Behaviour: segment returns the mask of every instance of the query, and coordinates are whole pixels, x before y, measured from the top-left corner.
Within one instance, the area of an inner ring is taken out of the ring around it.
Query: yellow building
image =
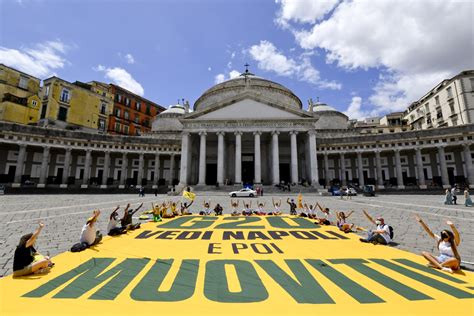
[[[57,77],[52,77],[45,80],[42,92],[43,104],[40,115],[40,125],[45,126],[52,126],[74,130],[81,130],[93,132],[105,133],[107,128],[109,114],[113,106],[113,96],[109,93],[107,85],[95,85],[79,82],[71,83]]]
[[[33,124],[37,122],[39,118],[39,110],[41,107],[41,100],[39,96],[40,86],[40,79],[34,77],[0,63],[0,121],[4,121],[22,124]]]

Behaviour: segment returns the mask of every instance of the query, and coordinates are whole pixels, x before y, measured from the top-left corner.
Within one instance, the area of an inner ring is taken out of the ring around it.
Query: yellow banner
[[[54,258],[56,265],[48,275],[14,278],[9,276],[0,280],[0,315],[73,315],[77,314],[110,315],[182,315],[242,315],[367,315],[371,314],[394,315],[472,315],[474,300],[474,273],[462,272],[451,275],[425,266],[425,262],[420,256],[386,246],[359,243],[357,235],[343,233],[333,226],[318,226],[308,219],[288,216],[242,217],[184,216],[157,223],[145,223],[140,229],[121,236],[104,238],[101,244],[79,253],[64,253]]]
[[[196,194],[185,190],[185,192],[184,190],[182,196],[190,200],[191,201],[193,201],[195,198]]]

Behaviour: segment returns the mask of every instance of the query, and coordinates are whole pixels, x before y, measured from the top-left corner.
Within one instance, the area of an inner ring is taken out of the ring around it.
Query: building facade
[[[446,188],[454,184],[474,186],[473,148],[474,123],[430,129],[398,131],[387,133],[366,133],[351,125],[347,116],[325,104],[317,103],[304,110],[300,99],[284,86],[246,72],[240,76],[211,87],[195,102],[192,113],[187,104],[173,106],[157,115],[152,123],[151,131],[140,136],[98,135],[78,131],[58,130],[0,122],[0,182],[9,183],[16,187],[25,185],[26,180],[36,186],[122,188],[132,185],[150,187],[178,185],[177,189],[189,185],[204,189],[208,186],[232,189],[247,184],[274,186],[283,182],[292,184],[298,190],[322,191],[333,185],[375,185],[378,190],[416,188]],[[133,103],[123,105],[128,109]]]
[[[112,95],[105,87],[79,82],[70,83],[65,80],[56,77],[52,77],[45,80],[41,95],[43,103],[41,108],[39,125],[46,127],[53,127],[71,130],[79,130],[96,133],[106,133],[109,115],[112,110],[113,99]]]
[[[474,70],[468,70],[462,72],[450,79],[444,80],[417,101],[411,104],[405,113],[405,118],[413,129],[426,129],[450,126],[454,126],[474,123]]]
[[[110,89],[114,97],[113,110],[109,116],[108,133],[119,135],[132,135],[137,136],[151,131],[151,123],[154,117],[159,113],[166,109],[161,106],[114,84],[110,84]]]
[[[33,124],[37,122],[39,118],[39,110],[41,107],[41,100],[39,96],[40,88],[40,79],[36,78],[32,76],[2,64],[0,64],[0,121],[4,121],[21,124]]]

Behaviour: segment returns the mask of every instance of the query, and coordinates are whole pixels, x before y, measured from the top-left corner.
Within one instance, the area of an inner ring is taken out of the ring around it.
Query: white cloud
[[[128,64],[134,64],[135,62],[135,60],[133,56],[129,53],[125,55],[125,58]]]
[[[208,70],[209,71],[213,70],[212,69],[209,65]]]
[[[358,96],[353,96],[352,99],[351,103],[347,109],[344,113],[345,114],[350,118],[348,119],[361,119],[369,117],[373,117],[378,115],[377,111],[373,110],[372,111],[362,110],[361,105],[362,107],[362,98]]]
[[[140,83],[135,80],[130,73],[128,73],[125,69],[117,67],[112,68],[104,67],[103,65],[99,65],[93,69],[97,71],[104,72],[104,77],[110,80],[114,83],[138,95],[143,96],[144,94],[144,90]]]
[[[215,84],[218,84],[230,79],[232,79],[238,77],[240,74],[240,72],[234,69],[235,70],[233,70],[229,72],[227,78],[226,75],[223,73],[221,73],[215,76],[214,80]]]
[[[23,48],[19,50],[0,46],[0,63],[4,63],[6,65],[17,69],[37,77],[42,78],[55,74],[55,70],[64,68],[67,61],[64,57],[69,47],[59,40],[55,41],[49,41],[35,45],[34,48]]]
[[[251,57],[258,62],[258,68],[265,71],[275,72],[278,76],[295,77],[301,81],[307,82],[316,85],[321,88],[337,89],[341,89],[341,84],[334,81],[329,82],[324,80],[321,80],[319,71],[313,66],[308,55],[304,54],[297,59],[289,58],[279,51],[277,49],[271,42],[263,40],[257,45],[251,46],[248,51]]]
[[[294,22],[309,23],[313,23],[322,18],[336,6],[339,0],[317,0],[319,1],[311,0],[284,0],[278,1],[275,2],[281,3],[281,8],[276,19],[277,23],[283,26],[288,26],[288,22],[292,21]]]
[[[231,59],[234,59],[236,55],[236,52],[235,51],[231,53]]]
[[[389,0],[374,1],[360,0],[341,1],[329,15],[324,16],[322,20],[312,19],[301,12],[311,9],[305,1],[281,2],[281,17],[288,23],[298,23],[309,22],[314,25],[308,30],[304,25],[294,25],[290,27],[300,48],[311,50],[320,49],[326,53],[326,61],[346,70],[373,69],[381,70],[382,74],[369,101],[380,112],[392,111],[405,109],[410,103],[418,99],[443,79],[450,77],[465,69],[470,69],[474,63],[473,31],[472,24],[462,21],[471,21],[474,8],[474,1],[407,0],[403,1]],[[286,15],[283,12],[293,12]]]

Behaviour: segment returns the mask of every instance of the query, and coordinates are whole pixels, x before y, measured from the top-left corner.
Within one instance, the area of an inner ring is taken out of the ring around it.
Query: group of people
[[[457,194],[458,190],[456,186],[451,187],[453,188],[447,188],[445,192],[445,196],[444,203],[446,205],[457,205]],[[470,196],[469,189],[467,186],[464,191],[464,195],[465,201],[464,205],[469,207],[474,205]]]
[[[347,221],[355,211],[347,213],[340,211],[335,211],[335,221],[331,221],[331,213],[329,208],[321,206],[318,202],[314,203],[306,203],[299,199],[297,204],[294,199],[287,198],[286,202],[289,206],[290,215],[304,217],[313,220],[315,224],[324,225],[336,225],[338,229],[346,233],[361,231],[367,232],[367,238],[360,238],[361,242],[385,245],[392,243],[393,233],[393,228],[386,223],[382,217],[373,218],[366,210],[362,211],[365,216],[375,227],[371,230],[358,226]],[[417,214],[415,218],[431,238],[435,239],[440,254],[436,256],[427,252],[421,254],[428,261],[428,266],[452,273],[460,268],[461,258],[457,249],[460,243],[460,234],[452,222],[447,220],[447,224],[452,230],[442,230],[439,235],[433,233],[424,221]],[[34,245],[45,224],[40,222],[35,232],[22,236],[14,254],[13,273],[15,277],[48,272],[55,265],[48,256],[44,256],[37,252]],[[140,228],[140,223],[133,223],[133,216],[142,208],[143,202],[133,210],[128,203],[121,218],[118,213],[120,206],[118,206],[110,213],[107,228],[107,235],[114,236],[124,234],[128,231]],[[268,210],[265,202],[257,201],[257,207],[252,209],[252,201],[242,201],[242,208],[239,207],[241,201],[230,199],[231,216],[264,216],[269,215],[277,216],[282,215],[282,201],[272,198],[272,209]],[[192,214],[189,209],[193,202],[180,202],[178,207],[178,202],[170,200],[157,204],[152,203],[151,210],[143,212],[142,216],[152,214],[154,223],[163,219]],[[81,231],[80,242],[71,249],[75,247],[80,251],[100,243],[102,236],[97,228],[96,224],[100,214],[100,210],[94,210],[92,216],[88,218]],[[210,199],[203,202],[203,210],[199,212],[199,215],[209,216],[213,214],[217,216],[223,215],[223,207],[217,202],[213,208]]]

